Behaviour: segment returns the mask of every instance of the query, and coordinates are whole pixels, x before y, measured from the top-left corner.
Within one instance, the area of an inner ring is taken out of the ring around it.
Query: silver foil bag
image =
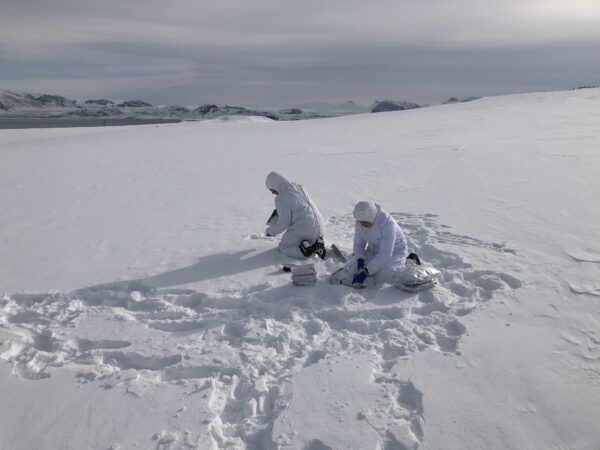
[[[407,260],[404,268],[394,273],[392,281],[395,286],[409,292],[414,292],[430,288],[437,285],[440,271],[428,265],[418,265],[412,260]]]

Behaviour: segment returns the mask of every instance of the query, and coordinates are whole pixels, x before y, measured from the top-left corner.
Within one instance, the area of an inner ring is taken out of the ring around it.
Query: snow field
[[[15,375],[32,380],[44,379],[60,368],[68,369],[79,383],[95,383],[106,388],[118,388],[137,396],[137,390],[163,384],[183,386],[187,395],[202,393],[192,407],[207,416],[206,424],[189,436],[168,429],[171,445],[183,445],[184,440],[218,448],[249,445],[258,448],[315,445],[309,431],[285,423],[290,406],[285,394],[293,377],[311,367],[348,365],[348,359],[336,360],[341,354],[360,355],[352,364],[360,368],[359,378],[350,380],[358,391],[367,379],[386,399],[361,406],[359,416],[347,418],[367,428],[373,442],[416,448],[422,438],[420,393],[411,382],[391,375],[390,368],[416,351],[428,349],[448,353],[459,352],[458,344],[466,329],[461,320],[481,303],[491,299],[495,291],[509,292],[520,287],[521,282],[509,274],[475,270],[457,253],[440,249],[441,245],[478,247],[499,261],[514,257],[515,251],[498,244],[454,234],[431,214],[423,215],[396,213],[395,217],[409,236],[409,245],[427,261],[442,269],[441,287],[410,295],[390,286],[378,291],[358,291],[328,284],[327,277],[339,262],[332,260],[317,263],[320,281],[315,288],[290,287],[289,274],[278,273],[281,266],[272,263],[263,269],[272,274],[265,282],[242,290],[226,289],[211,293],[175,287],[183,272],[204,273],[204,266],[227,267],[239,271],[286,259],[272,250],[272,239],[260,240],[265,250],[248,250],[226,255],[211,255],[193,266],[142,279],[88,287],[67,294],[55,293],[15,294],[3,298],[0,323],[12,336],[10,347],[0,357],[13,364]],[[329,232],[347,241],[354,220],[349,216],[330,218]],[[338,441],[338,449],[354,441],[346,431],[348,441]],[[343,430],[331,429],[326,443]],[[186,415],[190,406],[183,402],[180,416]],[[294,405],[300,414],[307,404]],[[339,386],[335,373],[329,382]]]
[[[0,354],[0,378],[3,400],[0,410],[0,442],[9,448],[314,449],[337,448],[463,449],[550,448],[596,449],[598,441],[600,350],[599,340],[600,210],[593,207],[598,193],[600,93],[591,90],[502,97],[405,112],[290,123],[242,121],[98,129],[6,130],[0,133]],[[319,280],[314,288],[293,287],[279,267],[290,261],[274,250],[278,240],[261,236],[273,201],[264,187],[264,176],[274,169],[305,186],[327,219],[327,240],[349,249],[353,232],[352,207],[357,200],[374,199],[395,216],[408,237],[410,249],[441,270],[440,287],[410,295],[393,287],[359,291],[327,284],[327,275],[338,266],[335,261],[316,262]]]

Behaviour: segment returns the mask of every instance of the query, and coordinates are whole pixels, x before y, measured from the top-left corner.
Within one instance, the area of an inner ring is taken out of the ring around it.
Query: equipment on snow
[[[331,244],[331,254],[340,261],[344,265],[330,275],[329,280],[330,284],[342,284],[350,287],[359,288],[366,287],[362,285],[357,284],[353,285],[352,280],[355,274],[354,265],[348,261],[352,261],[352,256],[340,249],[336,244]],[[352,269],[348,266],[352,265]]]
[[[332,244],[331,247],[332,252],[336,258],[337,257],[342,263],[346,263],[347,262],[347,258],[343,253],[337,246],[336,244]]]
[[[293,276],[315,275],[316,273],[314,266],[314,264],[310,263],[312,264],[307,264],[297,265],[293,266],[291,271]]]
[[[438,276],[440,271],[430,266],[421,264],[420,258],[416,254],[412,253],[407,258],[404,268],[394,273],[392,278],[392,282],[396,287],[409,292],[415,292],[430,288],[438,284]]]
[[[297,286],[308,286],[315,285],[316,281],[316,271],[313,264],[305,264],[301,265],[296,265],[291,267],[292,283]]]
[[[438,284],[438,276],[440,271],[428,265],[422,263],[418,255],[414,253],[410,253],[406,258],[405,264],[403,268],[394,272],[392,277],[389,282],[399,288],[409,292],[415,292],[433,287]],[[375,285],[373,277],[369,276],[363,272],[358,270],[359,262],[348,257],[334,244],[331,245],[332,254],[343,262],[344,266],[339,268],[330,275],[329,280],[330,284],[340,284],[359,289]]]
[[[332,284],[340,284],[357,289],[361,289],[367,287],[367,283],[373,279],[368,277],[361,283],[352,283],[355,274],[345,266],[340,268],[331,274],[328,281]]]

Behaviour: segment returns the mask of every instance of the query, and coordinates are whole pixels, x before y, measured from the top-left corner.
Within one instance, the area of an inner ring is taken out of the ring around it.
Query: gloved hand
[[[368,274],[364,271],[361,271],[355,275],[352,280],[352,284],[362,284],[365,282],[367,275]]]
[[[365,266],[365,262],[363,258],[359,258],[357,261],[357,270],[360,270]]]

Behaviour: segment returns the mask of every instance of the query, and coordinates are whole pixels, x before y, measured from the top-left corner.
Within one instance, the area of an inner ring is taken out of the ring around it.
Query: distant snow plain
[[[0,449],[180,449],[598,449],[600,444],[600,160],[600,89],[515,95],[408,111],[297,122],[273,122],[262,117],[146,126],[0,131]],[[397,218],[413,251],[442,272],[439,287],[411,294],[391,286],[359,291],[326,282],[338,263],[332,259],[317,263],[319,281],[315,287],[294,287],[280,267],[289,260],[276,252],[277,239],[264,237],[265,222],[274,203],[263,180],[272,169],[305,186],[327,219],[326,241],[350,250],[353,231],[352,206],[361,199],[374,200]]]

